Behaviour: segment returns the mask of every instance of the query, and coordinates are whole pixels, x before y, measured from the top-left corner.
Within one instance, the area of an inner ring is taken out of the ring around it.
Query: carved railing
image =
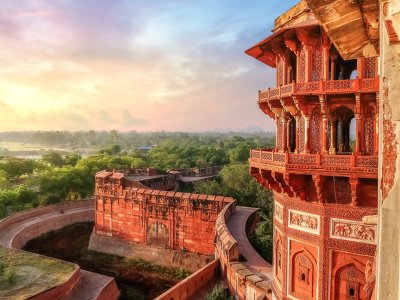
[[[351,166],[351,161],[352,155],[322,155],[321,164],[323,166]]]
[[[317,161],[317,155],[315,154],[289,154],[289,164],[306,165],[316,165]]]
[[[309,82],[295,83],[295,92],[298,93],[309,93],[321,91],[321,85],[319,81],[315,81],[317,82]]]
[[[375,92],[379,92],[379,77],[375,78],[361,78],[342,80],[338,80],[318,81],[293,83],[275,88],[270,88],[259,92],[259,102],[277,99],[284,97],[289,97],[293,94],[311,94],[338,93]]]
[[[356,166],[359,167],[378,168],[378,157],[376,156],[359,156],[357,157],[356,158]]]
[[[354,88],[355,80],[331,80],[325,82],[325,89],[327,92],[336,91],[338,92],[343,91],[355,90]]]
[[[264,150],[251,150],[250,157],[250,162],[266,164],[278,166],[283,166],[289,169],[297,168],[318,169],[326,169],[331,170],[336,168],[342,170],[376,173],[378,165],[378,160],[377,156],[360,156],[352,154],[335,155],[325,154],[301,154],[277,152],[271,149],[266,149]]]
[[[289,84],[289,85],[282,86],[280,90],[280,94],[283,95],[289,94],[293,93],[293,84]]]
[[[260,159],[261,157],[261,150],[251,150],[250,157]]]
[[[359,89],[362,91],[375,91],[379,90],[379,78],[364,78],[359,80]]]
[[[276,89],[271,89],[269,92],[269,98],[275,98],[276,96],[276,99],[279,95],[279,88],[274,88]]]

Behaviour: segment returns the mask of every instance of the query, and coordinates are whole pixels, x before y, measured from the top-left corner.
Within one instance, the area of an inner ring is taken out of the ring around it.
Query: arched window
[[[337,153],[347,153],[351,152],[350,141],[350,125],[351,121],[354,117],[353,111],[347,107],[341,106],[331,112],[331,119],[328,124],[329,134],[328,139],[329,137],[329,142],[330,148],[334,147]],[[333,137],[333,141],[331,140]]]
[[[289,148],[290,152],[294,152],[296,148],[296,120],[291,115],[289,122]]]

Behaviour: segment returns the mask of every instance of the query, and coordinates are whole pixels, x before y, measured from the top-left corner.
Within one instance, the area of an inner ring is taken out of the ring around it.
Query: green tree
[[[30,189],[24,185],[23,185],[18,188],[18,196],[17,200],[22,210],[24,209],[25,205],[29,204],[32,206],[37,206],[38,200],[38,194],[34,191]]]
[[[2,158],[0,161],[0,170],[2,170],[5,172],[8,179],[17,179],[21,176],[27,174],[32,174],[34,170],[34,166],[35,164],[33,160],[29,160],[15,157],[5,157],[7,158]]]
[[[249,157],[250,146],[242,144],[230,150],[229,151],[229,159],[231,163],[242,163],[247,161]]]
[[[61,166],[65,165],[65,161],[61,155],[58,152],[52,151],[42,156],[42,160],[50,164],[51,166],[56,167],[63,167]]]
[[[81,158],[81,156],[79,154],[75,153],[69,153],[64,156],[64,158],[65,164],[71,166],[76,166],[76,165]]]

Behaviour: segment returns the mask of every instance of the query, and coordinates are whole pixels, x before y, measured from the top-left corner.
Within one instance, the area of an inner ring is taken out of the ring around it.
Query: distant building
[[[273,294],[276,299],[371,299],[375,283],[370,280],[377,243],[377,225],[363,223],[363,217],[377,215],[378,191],[378,140],[379,84],[376,40],[372,40],[367,56],[363,51],[361,41],[366,31],[373,37],[380,33],[374,28],[369,28],[363,20],[363,11],[372,12],[379,6],[373,3],[356,4],[356,8],[352,7],[351,1],[338,1],[337,7],[324,10],[322,1],[311,1],[319,12],[331,12],[329,22],[326,26],[313,14],[306,1],[302,1],[275,20],[275,27],[271,35],[245,52],[271,67],[276,68],[277,86],[259,92],[258,104],[261,110],[276,122],[276,148],[252,150],[250,161],[251,175],[266,188],[274,191],[274,244],[273,267]],[[346,31],[338,25],[341,20],[353,38],[347,40],[347,46],[354,45],[353,51],[340,48],[330,36],[340,39]],[[354,148],[350,143],[350,125],[355,122],[356,138]],[[340,19],[343,14],[349,18]]]

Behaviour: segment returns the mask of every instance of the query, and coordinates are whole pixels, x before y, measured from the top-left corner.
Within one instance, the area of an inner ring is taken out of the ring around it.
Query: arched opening
[[[345,61],[340,55],[338,55],[335,64],[335,80],[342,80],[351,79],[351,75],[355,70],[355,75],[356,77],[357,64],[357,60],[354,59]]]
[[[290,65],[290,69],[288,71],[288,78],[287,82],[288,84],[292,82],[292,81],[296,81],[297,71],[297,56],[292,52],[291,51],[289,58]]]
[[[328,125],[329,132],[330,134],[328,138],[330,147],[330,154],[348,154],[351,152],[350,141],[350,125],[351,121],[354,117],[353,111],[347,107],[341,106],[332,111]]]
[[[168,248],[169,244],[169,231],[166,225],[159,221],[154,221],[156,222],[152,223],[148,226],[147,237],[147,242],[150,246],[151,245]]]
[[[355,151],[356,147],[356,119],[354,118],[353,117],[350,121],[350,126],[349,130],[350,130],[349,134],[350,140],[350,149],[353,153]]]
[[[292,115],[289,120],[289,150],[290,152],[294,152],[296,148],[296,121]]]
[[[330,80],[343,80],[352,79],[356,78],[357,74],[357,59],[349,60],[344,60],[338,53],[335,47],[332,45],[330,52],[329,67],[329,76]]]

